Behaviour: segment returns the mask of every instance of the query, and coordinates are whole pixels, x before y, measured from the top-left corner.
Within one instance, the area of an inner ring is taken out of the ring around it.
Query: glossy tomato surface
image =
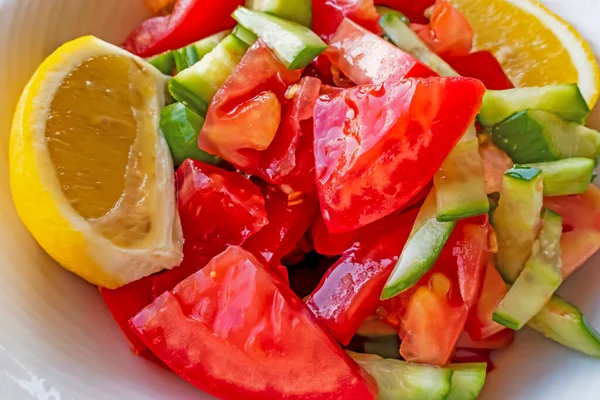
[[[379,21],[380,17],[374,5],[373,0],[312,0],[313,22],[312,29],[327,42],[336,31],[344,19],[347,18],[362,26],[366,29],[372,32],[377,33],[381,32]]]
[[[475,78],[481,80],[488,90],[506,90],[515,87],[502,68],[499,62],[491,52],[487,51],[478,51],[466,55],[453,57],[449,56],[444,57],[446,62],[462,76]]]

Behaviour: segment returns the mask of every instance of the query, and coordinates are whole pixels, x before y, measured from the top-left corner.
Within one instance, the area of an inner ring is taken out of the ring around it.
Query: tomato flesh
[[[480,107],[485,88],[479,81],[468,78],[441,78],[411,79],[391,82],[380,85],[368,85],[342,90],[336,93],[322,96],[317,101],[314,112],[314,127],[315,141],[314,148],[318,188],[322,214],[330,232],[334,233],[354,230],[386,216],[408,204],[429,182],[473,120]]]
[[[222,399],[358,399],[375,399],[377,394],[376,386],[317,323],[311,313],[289,288],[276,279],[249,253],[238,247],[231,247],[214,259],[202,270],[183,281],[172,291],[166,292],[129,321],[131,328],[158,357],[183,378],[201,389]]]
[[[381,29],[379,25],[379,21],[380,17],[374,5],[373,0],[312,0],[313,18],[312,30],[327,42],[336,31],[344,19],[347,18],[351,20],[374,33],[380,33]]]
[[[505,90],[514,88],[514,86],[506,74],[498,61],[490,51],[479,51],[462,56],[454,57],[446,56],[445,61],[449,63],[460,75],[475,78],[481,80],[488,90]]]
[[[489,140],[479,146],[479,151],[484,169],[484,174],[486,186],[486,190],[488,194],[494,193],[498,193],[502,192],[504,173],[511,168],[514,164],[508,155],[497,147]]]

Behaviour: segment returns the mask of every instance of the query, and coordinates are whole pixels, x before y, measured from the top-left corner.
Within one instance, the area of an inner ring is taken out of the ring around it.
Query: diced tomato
[[[424,24],[428,23],[428,19],[425,16],[425,11],[434,4],[435,0],[375,0],[375,4],[387,6],[402,12],[405,16],[409,18],[411,22]]]
[[[377,84],[385,82],[391,79],[396,81],[402,78],[415,77],[429,77],[438,75],[412,56],[387,41],[365,29],[348,19],[344,19],[329,43],[329,47],[324,54],[330,59],[331,63],[356,84],[360,85],[373,83]]]
[[[466,330],[473,341],[480,341],[489,338],[505,329],[503,326],[493,321],[492,317],[494,312],[506,294],[507,290],[506,285],[491,261],[487,267],[481,295],[475,307],[472,309],[466,324]]]
[[[131,333],[126,322],[164,292],[172,289],[180,282],[206,265],[208,261],[231,245],[242,245],[249,237],[262,229],[268,222],[264,201],[259,188],[242,175],[193,160],[186,160],[179,168],[176,174],[178,190],[178,205],[185,240],[184,249],[184,260],[180,266],[142,279],[115,290],[100,289],[102,296],[115,319],[131,343],[135,353],[141,353],[146,347]]]
[[[488,90],[504,90],[513,88],[514,86],[502,68],[498,61],[490,51],[479,51],[467,55],[455,57],[446,56],[445,61],[449,63],[460,75],[475,78],[481,80]]]
[[[563,278],[568,277],[580,267],[600,249],[600,189],[591,183],[588,191],[581,195],[552,197],[545,197],[544,206],[558,213],[563,217],[563,233],[561,238],[562,266]]]
[[[477,349],[457,348],[453,356],[451,361],[458,364],[465,363],[477,363],[482,362],[487,363],[487,371],[488,373],[494,370],[495,367],[491,359],[491,350],[485,349]]]
[[[320,284],[312,293],[306,303],[316,316],[333,334],[340,343],[347,345],[362,323],[368,316],[374,313],[380,303],[379,299],[384,286],[407,240],[418,212],[414,210],[408,213],[397,216],[390,216],[378,224],[378,233],[363,238],[343,253],[341,257],[329,270],[323,278]]]
[[[281,266],[280,262],[283,256],[292,251],[308,229],[318,214],[318,204],[317,200],[307,196],[302,196],[298,198],[290,197],[275,186],[264,183],[261,188],[265,201],[269,224],[247,240],[243,247],[252,253],[262,262],[278,272],[285,282],[289,282],[286,268]]]
[[[157,356],[184,379],[210,394],[226,400],[309,399],[376,399],[377,387],[317,323],[310,312],[285,284],[276,279],[248,252],[238,247],[231,247],[214,259],[202,270],[183,281],[172,291],[166,292],[130,321],[131,328]]]
[[[479,151],[482,161],[484,169],[486,186],[486,190],[488,194],[494,193],[502,191],[503,183],[504,173],[513,166],[513,162],[508,155],[497,147],[489,140],[479,146]]]
[[[510,329],[505,328],[489,337],[478,341],[473,340],[467,332],[462,333],[457,343],[457,347],[461,348],[480,349],[488,349],[492,350],[505,348],[513,343],[515,336],[515,331]]]
[[[455,8],[446,0],[436,0],[431,19],[428,25],[412,23],[411,27],[429,48],[441,57],[452,56],[464,56],[471,52],[474,33],[467,19]]]
[[[426,186],[473,120],[480,107],[485,88],[479,81],[468,78],[441,78],[411,79],[400,81],[390,81],[380,85],[368,85],[343,90],[335,94],[321,96],[316,104],[314,114],[315,152],[317,179],[322,214],[330,232],[345,232],[357,229],[390,214],[406,205]]]
[[[380,33],[381,31],[379,24],[380,17],[374,5],[373,0],[312,0],[313,19],[312,30],[327,42],[336,31],[344,18],[347,18],[375,33]]]
[[[147,20],[134,30],[126,40],[123,46],[129,51],[142,57],[149,57],[170,50],[179,48],[210,35],[234,26],[235,22],[230,15],[238,6],[243,5],[244,0],[178,0],[173,7],[169,15],[153,17]]]

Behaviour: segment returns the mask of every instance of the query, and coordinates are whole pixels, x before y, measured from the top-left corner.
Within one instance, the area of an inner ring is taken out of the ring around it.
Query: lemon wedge
[[[490,50],[498,59],[508,76],[517,87],[543,86],[558,83],[577,83],[591,110],[596,103],[600,90],[600,70],[589,45],[574,28],[539,2],[534,0],[450,0],[470,22],[475,33],[474,46],[476,50]]]
[[[96,285],[108,288],[116,288],[151,274],[178,266],[182,258],[183,236],[175,202],[173,164],[166,142],[158,130],[159,115],[164,103],[166,77],[141,59],[119,48],[88,35],[65,44],[48,57],[35,73],[22,94],[13,122],[10,144],[10,173],[12,194],[19,216],[40,245],[62,266]]]

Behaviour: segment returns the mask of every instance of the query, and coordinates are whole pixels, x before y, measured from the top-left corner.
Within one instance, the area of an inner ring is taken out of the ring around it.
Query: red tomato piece
[[[493,321],[492,317],[494,312],[506,294],[507,288],[502,278],[492,262],[489,262],[487,267],[481,295],[475,307],[472,309],[466,325],[466,330],[472,340],[477,341],[481,341],[491,337],[505,329],[505,327]]]
[[[487,371],[488,373],[494,370],[495,367],[491,359],[491,350],[485,349],[477,349],[457,348],[453,356],[451,361],[458,364],[465,363],[477,363],[482,362],[487,363]]]
[[[460,75],[475,78],[481,80],[488,90],[504,90],[514,88],[514,86],[502,68],[498,61],[490,51],[480,51],[462,56],[454,57],[449,56],[445,57],[445,61],[449,63]]]
[[[306,303],[316,316],[333,334],[340,343],[347,345],[360,326],[368,316],[374,313],[380,303],[379,299],[384,286],[407,240],[417,215],[417,209],[411,212],[387,218],[379,223],[377,235],[364,236],[350,248],[343,253],[341,257],[327,272],[319,285],[312,293]]]
[[[313,19],[312,26],[313,31],[327,42],[336,31],[344,19],[347,18],[351,20],[374,33],[380,33],[381,31],[379,24],[380,17],[374,5],[373,0],[312,0]]]
[[[438,75],[412,56],[387,41],[365,29],[348,19],[344,19],[329,43],[329,47],[324,54],[328,57],[332,64],[351,80],[359,85],[375,83],[376,84],[382,83],[391,79],[395,80],[411,77],[429,77]]]
[[[570,196],[548,197],[544,198],[544,206],[560,214],[563,218],[563,234],[561,238],[562,266],[563,278],[568,277],[580,267],[600,249],[600,189],[591,183],[588,190],[585,194]]]
[[[484,169],[486,188],[487,193],[489,194],[502,191],[504,174],[508,169],[512,168],[514,164],[508,155],[497,147],[489,140],[479,146],[479,152],[481,156]]]
[[[417,24],[413,23],[411,27],[420,38],[433,51],[441,57],[452,56],[464,56],[471,52],[474,33],[467,19],[455,8],[446,0],[436,0],[431,19],[428,25]]]
[[[314,112],[315,156],[317,171],[317,186],[320,198],[322,214],[330,232],[336,233],[354,230],[384,217],[405,206],[425,187],[472,122],[480,107],[485,88],[479,81],[471,78],[447,78],[411,79],[391,82],[380,85],[368,85],[343,90],[335,94],[321,96],[316,104]]]
[[[172,291],[166,292],[131,320],[130,326],[157,356],[184,379],[205,391],[222,399],[291,399],[374,399],[378,396],[376,386],[317,323],[310,312],[288,287],[275,278],[248,252],[238,247],[231,247],[214,259],[202,270],[183,281]]]
[[[234,26],[235,22],[230,15],[238,6],[243,5],[244,0],[178,0],[173,7],[172,11],[169,15],[150,18],[144,22],[132,32],[123,45],[127,50],[142,57],[149,57],[170,50],[182,47],[210,35]]]
[[[515,336],[515,331],[506,328],[489,337],[478,341],[473,340],[467,332],[462,333],[457,343],[457,348],[484,349],[495,350],[505,348],[513,343]]]
[[[409,18],[411,22],[424,24],[428,23],[428,20],[425,16],[425,11],[434,4],[435,0],[375,0],[375,4],[387,6],[399,11]]]

